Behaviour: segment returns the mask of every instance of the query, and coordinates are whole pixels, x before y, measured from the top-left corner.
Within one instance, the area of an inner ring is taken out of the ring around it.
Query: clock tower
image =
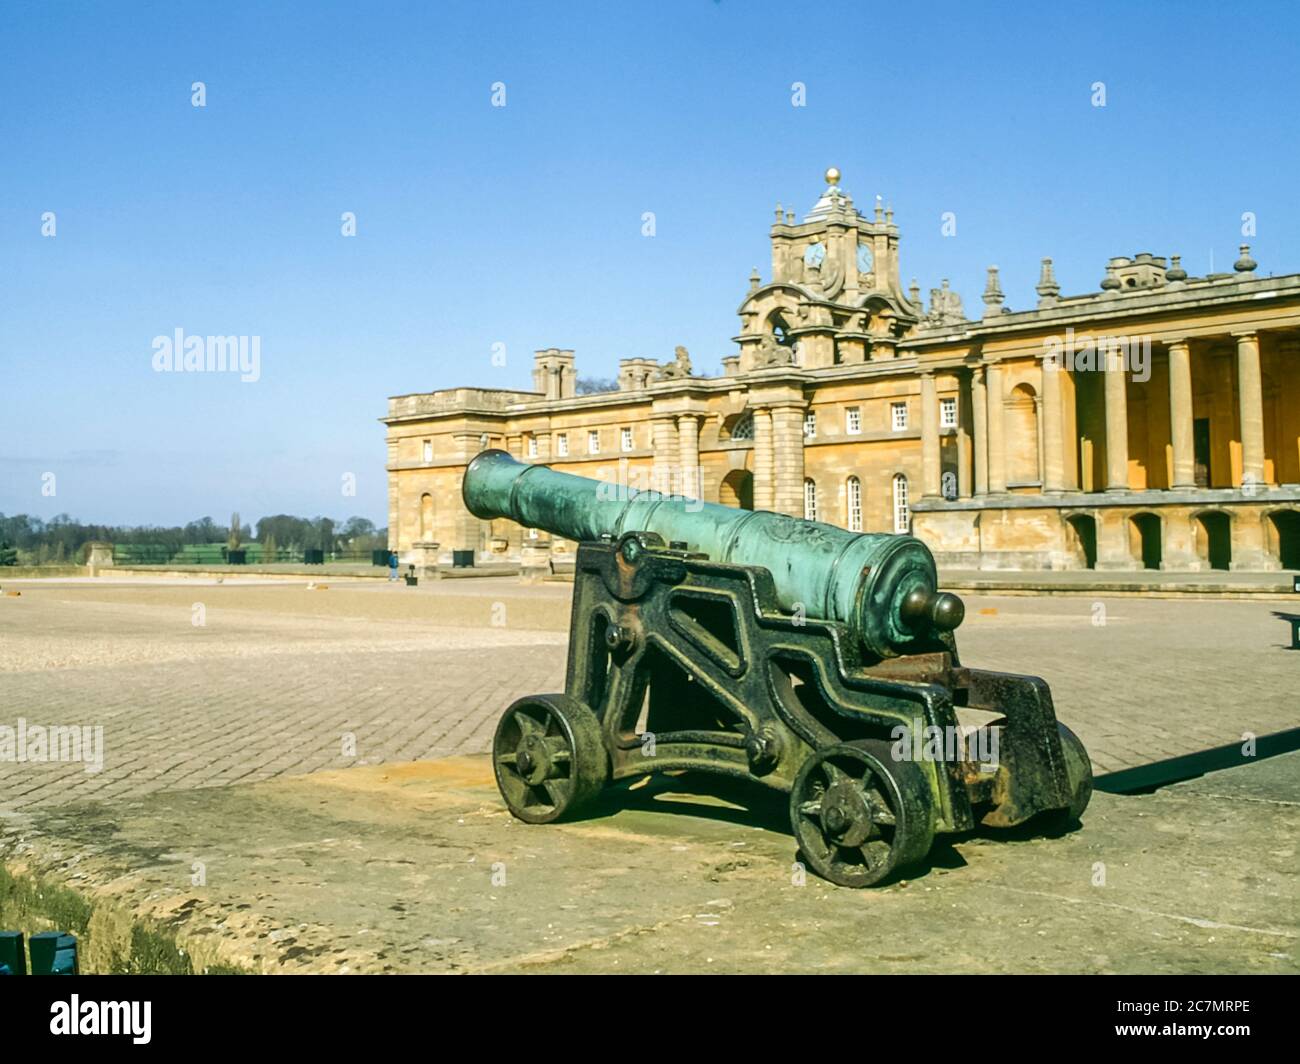
[[[770,284],[753,286],[740,310],[742,329],[740,337],[742,371],[784,364],[812,368],[893,356],[896,343],[922,316],[922,307],[901,289],[898,259],[899,232],[890,209],[883,208],[878,196],[871,220],[860,213],[840,184],[840,171],[832,167],[825,172],[826,187],[812,209],[800,222],[778,204],[770,235],[772,250],[772,278]]]

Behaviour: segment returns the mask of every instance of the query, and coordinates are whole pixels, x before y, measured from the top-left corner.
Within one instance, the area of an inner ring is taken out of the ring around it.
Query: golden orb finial
[[[825,179],[828,185],[838,185],[841,175],[839,169],[835,167],[829,167],[825,173]]]

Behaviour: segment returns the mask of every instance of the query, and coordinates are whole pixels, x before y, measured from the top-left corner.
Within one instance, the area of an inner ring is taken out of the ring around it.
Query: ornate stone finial
[[[830,167],[825,172],[824,178],[829,186],[834,186],[839,184],[841,174],[838,168],[834,167]]]
[[[917,279],[913,277],[909,289],[909,295],[912,303],[918,306],[921,306],[920,289]]]
[[[1040,295],[1039,306],[1045,307],[1054,305],[1060,293],[1060,287],[1055,278],[1052,258],[1043,258],[1041,262],[1040,279],[1035,291]]]
[[[1173,255],[1171,258],[1171,265],[1165,275],[1166,281],[1173,283],[1186,281],[1188,276],[1186,272],[1181,266],[1181,255]]]
[[[1112,265],[1108,265],[1106,275],[1099,285],[1103,291],[1118,291],[1121,287],[1121,283],[1117,275],[1116,267]]]
[[[883,216],[883,204],[881,195],[877,194],[875,198],[875,210],[874,208],[875,220],[878,222],[882,220]]]
[[[782,222],[784,214],[782,204],[778,202],[775,209],[775,220],[778,225]]]
[[[1003,308],[1004,294],[1000,288],[999,275],[999,268],[995,265],[988,267],[986,287],[983,294],[983,301],[986,305],[985,317],[1000,314]]]
[[[785,220],[787,225],[791,225],[794,224],[795,218],[795,211],[787,211]]]
[[[1257,266],[1256,261],[1251,258],[1249,254],[1249,245],[1243,244],[1239,246],[1240,256],[1238,260],[1234,263],[1234,271],[1245,274],[1253,273]]]
[[[987,268],[987,281],[984,293],[984,303],[996,302],[1000,304],[1004,298],[1004,294],[1000,288],[999,269],[996,265],[992,265]]]
[[[893,213],[892,204],[886,206],[885,217],[887,224],[893,224]]]
[[[750,291],[752,292],[760,288],[761,280],[758,268],[756,266],[752,271],[749,280]]]

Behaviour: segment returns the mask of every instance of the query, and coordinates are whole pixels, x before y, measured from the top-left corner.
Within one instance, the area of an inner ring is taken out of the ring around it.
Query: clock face
[[[805,262],[808,266],[820,266],[825,257],[826,251],[825,247],[820,242],[812,245],[806,250],[804,258]]]
[[[857,267],[860,274],[867,274],[873,272],[874,258],[870,246],[864,243],[859,243],[857,247]]]

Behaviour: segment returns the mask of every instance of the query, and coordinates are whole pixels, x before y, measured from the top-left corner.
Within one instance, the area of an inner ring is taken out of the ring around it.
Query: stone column
[[[1193,418],[1193,394],[1192,390],[1190,348],[1186,338],[1169,341],[1168,348],[1171,438],[1173,461],[1171,488],[1176,489],[1195,488]]]
[[[681,465],[679,490],[681,495],[690,498],[699,499],[703,498],[699,461],[699,416],[694,414],[681,414],[677,418],[678,447]]]
[[[973,457],[974,495],[981,496],[988,493],[988,465],[987,461],[988,449],[988,426],[985,369],[981,366],[972,368],[971,377],[973,423]]]
[[[674,472],[677,461],[677,429],[672,416],[659,416],[652,419],[652,434],[654,454],[651,476],[651,486],[653,490],[667,493],[672,490],[674,479]]]
[[[1252,332],[1234,334],[1237,340],[1237,378],[1242,451],[1242,486],[1261,487],[1264,483],[1264,452],[1262,384],[1258,335]]]
[[[986,377],[987,415],[987,492],[992,493],[1004,493],[1007,488],[1005,466],[1005,408],[1001,366],[996,363],[988,363],[985,368]]]
[[[1048,492],[1063,492],[1065,488],[1064,438],[1062,416],[1061,373],[1066,371],[1050,357],[1042,363],[1042,438],[1043,491]]]
[[[453,551],[471,550],[477,555],[482,546],[484,531],[491,526],[486,522],[482,522],[465,508],[462,499],[463,475],[468,464],[480,451],[481,434],[477,432],[454,433],[453,440],[462,467],[458,473],[455,497],[456,516],[453,520],[454,531],[451,546]]]
[[[929,499],[941,496],[941,468],[938,405],[936,382],[932,371],[922,371],[920,375],[921,394],[922,476],[922,495]]]
[[[388,498],[388,533],[387,548],[394,553],[400,549],[401,516],[400,499],[400,486],[397,469],[398,459],[398,441],[391,438],[387,442],[387,459],[386,463]]]
[[[969,499],[972,493],[974,453],[971,432],[972,398],[971,375],[959,372],[957,447],[958,477],[958,494],[960,498]]]
[[[773,407],[771,412],[772,428],[772,465],[773,495],[771,507],[775,511],[797,517],[803,517],[803,485],[804,473],[803,428],[804,404],[787,404]]]
[[[1126,373],[1122,351],[1111,345],[1098,352],[1104,363],[1105,431],[1107,464],[1105,491],[1129,491],[1128,476],[1128,455]]]
[[[754,442],[754,466],[753,499],[755,510],[772,510],[774,505],[774,458],[772,413],[769,408],[761,407],[753,410]]]
[[[1033,398],[1035,417],[1034,423],[1035,427],[1037,449],[1036,460],[1040,491],[1045,481],[1045,438],[1043,428],[1043,397],[1041,393]]]

